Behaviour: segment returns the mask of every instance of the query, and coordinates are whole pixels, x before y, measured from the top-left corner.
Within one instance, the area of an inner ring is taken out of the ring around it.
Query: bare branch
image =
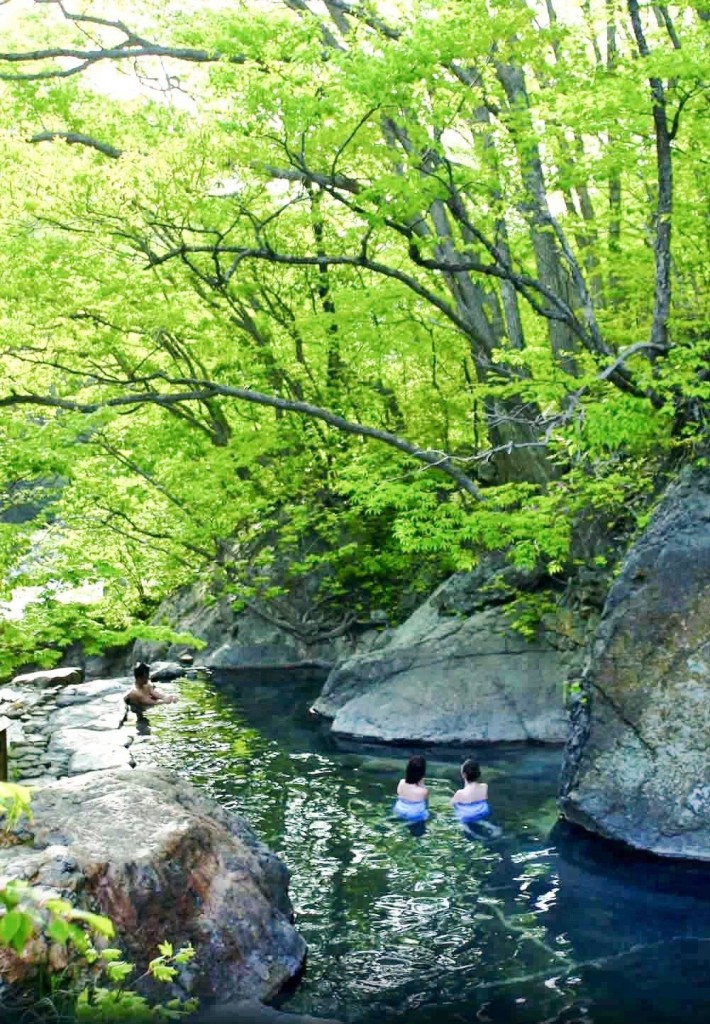
[[[64,17],[81,27],[85,24],[96,25],[117,31],[123,37],[119,42],[109,46],[99,46],[88,48],[65,46],[52,47],[22,52],[0,52],[0,64],[26,66],[41,62],[73,59],[78,63],[68,68],[55,67],[45,68],[39,71],[21,70],[16,72],[0,71],[0,80],[13,81],[30,81],[54,78],[65,78],[79,73],[89,66],[101,61],[137,60],[146,57],[166,58],[193,63],[214,63],[223,61],[227,63],[241,65],[247,63],[247,57],[242,54],[228,54],[189,47],[176,47],[164,46],[141,37],[128,28],[122,21],[115,21],[67,11],[63,4],[58,3]],[[49,0],[51,4],[57,0]]]
[[[43,131],[32,136],[28,141],[32,143],[50,142],[60,138],[68,144],[77,144],[93,148],[107,156],[116,159],[120,158],[122,154],[121,150],[117,149],[109,144],[83,134],[74,132],[52,131]]]
[[[211,245],[190,245],[184,244],[159,255],[145,246],[140,246],[152,267],[159,266],[176,258],[185,258],[191,254],[217,255],[221,253],[234,255],[231,271],[232,275],[242,261],[254,259],[279,264],[297,266],[348,266],[359,267],[396,280],[437,308],[467,335],[471,336],[471,325],[465,322],[450,305],[411,276],[396,268],[370,259],[362,251],[356,256],[320,255],[306,255],[302,256],[279,253],[267,248],[252,248],[230,245],[215,246]],[[217,279],[216,284],[223,283]]]

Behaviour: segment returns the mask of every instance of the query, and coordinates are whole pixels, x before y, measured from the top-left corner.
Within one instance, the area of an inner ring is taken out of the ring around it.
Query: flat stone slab
[[[82,669],[75,667],[62,668],[46,670],[18,675],[12,681],[12,686],[34,686],[43,688],[58,685],[62,686],[81,682],[83,677]]]
[[[57,781],[55,777],[47,774],[43,774],[34,778],[30,775],[21,775],[19,779],[17,780],[20,785],[25,785],[33,790],[41,788],[54,783]]]
[[[105,731],[118,730],[125,715],[125,706],[121,697],[112,696],[107,699],[102,698],[77,705],[71,705],[60,709],[51,714],[50,723],[53,731],[67,728],[76,729],[89,729],[93,731]]]
[[[5,686],[0,689],[0,713],[9,717],[15,717],[33,708],[44,701],[45,695],[42,691],[31,691]]]
[[[27,736],[23,724],[17,720],[12,720],[7,729],[7,737],[11,750],[14,746],[25,744],[27,741]]]
[[[101,731],[85,728],[60,728],[52,734],[48,749],[49,755],[73,755],[78,752],[97,753],[103,750],[114,750],[121,749],[130,745],[133,739],[133,734],[129,730]]]
[[[119,694],[123,695],[133,685],[133,681],[129,676],[109,679],[98,679],[66,687],[56,700],[57,707],[64,707],[86,703],[101,697]]]
[[[67,774],[71,776],[84,774],[90,772],[116,768],[131,768],[135,766],[135,762],[126,747],[95,747],[79,750],[70,757]]]

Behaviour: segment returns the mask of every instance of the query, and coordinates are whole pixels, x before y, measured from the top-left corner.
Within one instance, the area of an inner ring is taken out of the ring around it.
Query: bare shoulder
[[[461,802],[461,799],[464,794],[463,789],[458,789],[455,793],[451,801],[453,803],[457,803]]]

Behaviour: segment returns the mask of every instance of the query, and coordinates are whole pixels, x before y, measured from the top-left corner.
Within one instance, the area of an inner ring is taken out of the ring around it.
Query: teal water
[[[558,823],[554,796],[561,752],[535,748],[477,753],[489,784],[493,818],[503,829],[499,839],[469,838],[454,819],[447,802],[456,787],[458,752],[427,752],[432,815],[424,835],[416,838],[388,813],[408,751],[344,751],[306,714],[318,686],[285,681],[264,686],[243,677],[211,684],[183,680],[181,703],[154,711],[152,734],[138,745],[139,757],[174,770],[247,818],[259,836],[289,864],[296,924],[309,946],[307,968],[299,985],[281,1001],[284,1009],[340,1018],[349,1024],[457,1024],[461,1022],[500,1024],[705,1024],[710,1018],[710,871],[697,866],[659,862],[593,840]]]

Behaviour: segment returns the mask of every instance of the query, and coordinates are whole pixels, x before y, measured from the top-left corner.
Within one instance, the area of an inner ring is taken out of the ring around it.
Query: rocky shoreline
[[[9,758],[9,780],[37,788],[56,779],[105,769],[133,767],[136,763],[130,749],[136,739],[135,729],[121,725],[125,712],[123,696],[132,684],[129,677],[82,682],[80,669],[59,669],[16,676],[10,685],[0,688],[0,715],[10,719],[8,734]]]
[[[32,788],[32,818],[9,829],[0,848],[0,877],[24,879],[47,895],[68,898],[75,906],[110,916],[116,928],[117,942],[141,971],[156,953],[157,944],[167,939],[177,946],[192,942],[196,957],[182,972],[171,995],[195,995],[204,1004],[194,1020],[277,1021],[293,1024],[315,1020],[269,1009],[261,1004],[301,974],[307,946],[291,923],[292,909],[288,895],[288,872],[283,862],[263,845],[240,815],[229,813],[195,787],[167,772],[148,767],[149,739],[138,732],[133,714],[126,722],[123,696],[132,684],[129,677],[81,681],[80,669],[68,668],[19,676],[0,690],[0,714],[8,718],[9,779]],[[0,951],[0,971],[6,983],[21,984],[32,962],[7,950]],[[170,692],[171,682],[161,682],[161,690]],[[167,997],[163,990],[153,993],[161,1001]]]

